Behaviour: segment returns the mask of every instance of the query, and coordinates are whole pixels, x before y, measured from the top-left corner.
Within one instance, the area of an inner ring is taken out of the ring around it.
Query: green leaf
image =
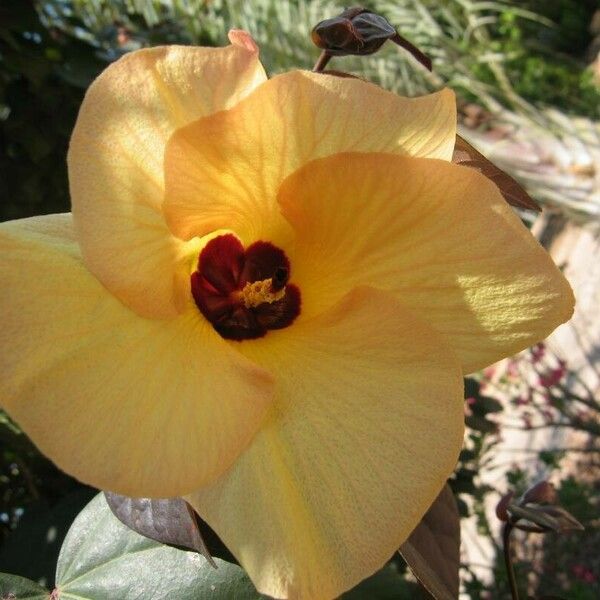
[[[50,594],[47,590],[35,582],[19,576],[2,573],[0,573],[0,600],[49,600]]]
[[[472,415],[465,418],[465,424],[470,428],[483,433],[495,433],[498,429],[498,425],[487,419],[476,415]]]
[[[470,407],[474,414],[484,416],[490,413],[495,413],[502,412],[503,410],[502,404],[497,400],[493,398],[485,396],[479,396],[474,404]]]
[[[409,538],[401,547],[399,551],[417,578],[435,600],[455,600],[458,596],[459,590],[460,542],[460,519],[455,499],[450,487],[446,485]]]
[[[74,519],[95,494],[92,489],[81,489],[67,495],[51,509],[44,500],[28,505],[16,529],[11,532],[0,548],[0,563],[2,570],[20,575],[32,580],[39,581],[51,588],[54,584],[54,579],[58,555],[64,539]]]
[[[464,378],[464,395],[465,399],[470,398],[475,398],[479,397],[480,391],[480,386],[479,382],[475,379],[471,377]]]
[[[262,598],[241,568],[217,559],[216,570],[200,555],[160,544],[133,531],[121,523],[113,514],[107,504],[103,494],[98,494],[78,516],[68,533],[59,556],[56,576],[57,586],[61,591],[61,600],[100,600],[116,598],[120,600],[164,600],[176,598],[180,600],[228,600],[254,600]]]

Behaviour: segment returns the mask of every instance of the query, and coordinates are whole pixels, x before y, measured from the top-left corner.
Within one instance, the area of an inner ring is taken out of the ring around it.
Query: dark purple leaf
[[[160,499],[138,498],[131,498],[109,492],[105,492],[106,501],[114,515],[129,528],[144,536],[165,544],[196,551],[205,557],[212,565],[216,567],[200,533],[194,510],[182,498]]]
[[[510,205],[519,208],[540,212],[542,208],[533,200],[516,180],[496,166],[461,137],[457,135],[455,147],[452,162],[478,170],[489,179],[496,184],[504,198]]]
[[[450,487],[446,485],[409,538],[401,547],[399,551],[419,581],[436,600],[455,600],[458,596],[459,591],[460,539],[460,519],[455,499]]]

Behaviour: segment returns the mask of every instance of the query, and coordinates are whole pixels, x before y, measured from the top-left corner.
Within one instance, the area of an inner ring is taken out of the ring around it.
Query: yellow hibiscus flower
[[[405,99],[362,81],[300,71],[266,79],[254,42],[244,32],[231,32],[231,45],[223,49],[166,47],[131,52],[111,66],[90,86],[75,126],[68,157],[73,213],[8,222],[1,226],[2,404],[55,464],[85,482],[129,496],[185,496],[233,552],[261,592],[280,598],[333,598],[380,568],[409,535],[453,471],[463,436],[462,376],[542,339],[572,313],[573,299],[569,285],[488,179],[473,170],[450,163],[455,139],[456,114],[454,94],[447,90],[421,98]]]

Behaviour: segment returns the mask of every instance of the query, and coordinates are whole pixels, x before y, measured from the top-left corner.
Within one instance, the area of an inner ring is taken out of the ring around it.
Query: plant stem
[[[430,58],[426,55],[418,48],[406,39],[397,33],[390,40],[395,43],[399,46],[406,50],[423,66],[429,71],[432,72],[432,62]]]
[[[519,600],[518,590],[513,566],[510,554],[510,535],[514,525],[509,521],[507,521],[503,528],[503,543],[504,557],[507,574],[512,598],[512,600]]]
[[[318,59],[314,67],[313,68],[313,72],[322,72],[332,57],[333,56],[326,51],[327,50],[323,50]]]

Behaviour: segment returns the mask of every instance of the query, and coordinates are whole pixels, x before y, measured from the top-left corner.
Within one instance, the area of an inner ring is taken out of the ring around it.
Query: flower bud
[[[360,7],[355,7],[343,11],[339,16],[321,21],[312,30],[311,37],[314,44],[331,56],[358,55],[369,55],[377,52],[386,41],[390,40],[405,49],[427,69],[431,70],[431,60],[422,52],[407,40],[398,34],[395,28],[382,16]]]
[[[533,503],[538,504],[554,504],[557,500],[557,496],[555,488],[553,484],[547,481],[540,481],[525,492],[522,498],[521,504]]]
[[[396,29],[383,17],[365,9],[357,8],[352,8],[342,12],[339,16],[321,21],[314,28],[311,35],[314,44],[334,55],[345,55],[349,54],[366,55],[374,53],[382,46],[384,42],[396,35]]]
[[[498,519],[504,522],[508,521],[509,517],[508,511],[508,507],[514,495],[514,491],[510,491],[501,498],[496,507],[495,511]]]

